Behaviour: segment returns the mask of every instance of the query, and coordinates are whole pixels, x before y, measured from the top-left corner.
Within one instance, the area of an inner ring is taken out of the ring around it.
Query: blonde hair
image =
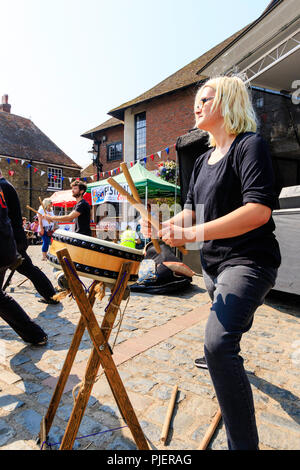
[[[52,205],[52,200],[50,198],[46,198],[42,200],[43,204],[43,205],[47,211],[47,207],[48,208],[51,203]]]
[[[226,132],[230,135],[237,135],[246,132],[256,132],[257,128],[257,122],[256,117],[248,91],[244,82],[240,77],[236,76],[229,77],[225,76],[219,76],[210,79],[201,86],[196,95],[196,99],[206,86],[215,90],[215,97],[212,106],[212,110],[213,110],[220,106],[221,113],[224,119],[224,127]],[[216,145],[215,139],[211,133],[209,133],[209,143],[212,147]]]

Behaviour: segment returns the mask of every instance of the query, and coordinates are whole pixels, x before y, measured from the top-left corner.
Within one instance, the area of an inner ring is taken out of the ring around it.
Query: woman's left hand
[[[181,246],[190,241],[187,231],[189,230],[189,228],[185,228],[178,226],[172,224],[168,222],[163,222],[162,225],[162,229],[159,231],[158,236],[161,237],[164,242],[169,245],[173,247]]]

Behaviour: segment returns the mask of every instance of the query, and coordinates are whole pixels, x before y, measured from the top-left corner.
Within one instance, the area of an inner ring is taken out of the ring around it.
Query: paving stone
[[[18,415],[14,416],[15,421],[29,431],[29,432],[33,437],[34,439],[38,434],[40,429],[40,425],[42,418],[40,414],[35,411],[31,409],[27,409],[25,410],[20,412]]]
[[[136,392],[140,392],[145,393],[149,392],[158,382],[156,381],[145,379],[138,379],[134,381],[131,381],[133,380],[127,382],[126,386],[131,390]]]
[[[15,441],[10,444],[3,446],[1,450],[11,450],[9,451],[22,450],[26,451],[28,450],[32,451],[33,450],[32,447],[23,440],[17,440],[19,441]]]
[[[22,365],[22,370],[28,373],[29,374],[35,375],[41,372],[40,371],[34,364],[30,362],[31,363],[26,363]]]
[[[16,435],[16,431],[5,421],[6,420],[0,419],[0,446],[2,446],[8,442],[8,440]]]
[[[11,372],[5,370],[0,372],[0,380],[8,384],[13,384],[18,382],[22,380],[22,378],[18,375]]]
[[[103,405],[99,408],[101,412],[108,413],[117,418],[120,418],[121,416],[120,412],[117,405]]]
[[[178,381],[179,380],[175,377],[165,373],[164,373],[153,374],[153,378],[159,382],[157,383],[164,383],[172,385],[175,385]]]
[[[107,431],[108,429],[101,423],[87,416],[84,416],[81,423],[79,430],[80,435],[83,436],[87,436],[87,435],[99,432]]]
[[[273,424],[278,426],[283,430],[285,429],[289,431],[298,432],[299,434],[299,444],[300,442],[300,424],[292,420],[287,419],[272,413],[264,412],[259,415],[260,420],[265,421],[263,422]]]
[[[40,372],[37,375],[36,373],[36,378],[41,379],[39,380],[43,380],[47,378],[48,376],[49,378],[49,373],[43,372],[44,371]]]
[[[209,426],[209,424],[205,424],[198,427],[193,433],[191,437],[194,440],[198,442],[199,442],[199,446]]]
[[[12,395],[1,393],[0,394],[0,409],[4,409],[5,411],[9,411],[9,412],[13,411],[18,408],[22,407],[24,404],[24,402],[20,400],[16,397]]]
[[[153,442],[158,442],[160,438],[161,430],[160,428],[153,424],[147,421],[143,420],[141,422],[140,420],[140,425],[146,438]]]
[[[123,437],[117,437],[113,442],[113,443],[108,446],[107,449],[110,450],[123,450],[127,451],[132,450],[136,450],[137,448],[135,443],[127,438]]]
[[[40,385],[32,382],[27,381],[24,381],[15,385],[22,390],[24,392],[28,394],[32,394],[40,391],[43,390],[43,386]]]
[[[162,349],[171,350],[175,348],[176,347],[172,344],[167,342],[168,343],[162,343],[161,346]]]
[[[145,356],[156,359],[160,361],[169,361],[170,359],[170,354],[161,350],[150,349],[145,352]]]
[[[160,387],[155,391],[153,395],[158,398],[162,400],[169,400],[171,396],[172,392],[172,389],[168,387],[164,386]]]
[[[13,367],[18,366],[27,362],[31,361],[31,358],[26,355],[20,355],[20,354],[12,358],[11,362],[11,366]]]
[[[277,450],[299,450],[299,434],[287,433],[286,430],[283,430],[277,427],[273,426],[266,425],[261,423],[258,427],[259,441],[263,444]]]
[[[123,322],[122,326],[122,330],[135,331],[137,330],[137,328],[131,325],[127,324],[124,324]]]
[[[39,394],[37,398],[37,400],[39,404],[48,406],[50,403],[52,397],[51,396],[51,395],[46,392],[42,392],[44,393]]]
[[[57,415],[61,418],[66,421],[68,421],[71,414],[73,408],[73,404],[67,404],[63,405],[60,405],[57,410]]]
[[[191,383],[183,383],[180,387],[187,391],[190,391],[198,395],[205,395],[211,397],[209,398],[213,398],[215,397],[215,393],[212,387],[210,387],[210,388],[204,385]]]

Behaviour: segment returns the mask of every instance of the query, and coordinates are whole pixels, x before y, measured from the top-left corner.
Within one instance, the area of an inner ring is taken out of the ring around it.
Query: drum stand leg
[[[100,365],[103,369],[119,409],[132,433],[134,439],[139,450],[149,450],[148,445],[114,362],[108,340],[122,299],[130,276],[130,262],[124,262],[121,269],[117,280],[111,293],[112,302],[108,306],[100,329],[92,308],[95,298],[94,288],[87,297],[80,282],[77,277],[75,267],[66,248],[56,252],[68,281],[69,286],[81,312],[81,316],[63,367],[47,412],[41,423],[40,441],[44,443],[49,432],[67,380],[85,329],[86,327],[94,346],[87,365],[83,382],[76,399],[61,445],[59,450],[71,450],[73,445],[91,393]]]

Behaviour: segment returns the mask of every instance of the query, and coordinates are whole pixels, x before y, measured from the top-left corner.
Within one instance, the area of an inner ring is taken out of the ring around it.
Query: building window
[[[48,189],[59,190],[63,189],[62,188],[62,169],[60,168],[48,167]]]
[[[122,142],[118,142],[114,143],[107,145],[107,161],[122,160],[123,158],[123,146]]]
[[[145,158],[146,156],[146,112],[144,112],[139,114],[135,115],[135,160],[139,160]]]

